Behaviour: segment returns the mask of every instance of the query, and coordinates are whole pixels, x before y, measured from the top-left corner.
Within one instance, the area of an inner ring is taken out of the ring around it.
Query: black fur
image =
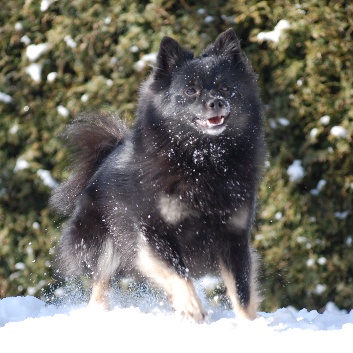
[[[160,266],[170,269],[185,279],[197,277],[210,272],[218,272],[222,266],[234,279],[236,295],[236,301],[245,309],[250,305],[253,280],[254,264],[249,237],[255,213],[256,195],[264,158],[264,144],[261,107],[255,75],[240,48],[240,44],[233,30],[228,30],[220,35],[212,45],[198,58],[170,38],[164,38],[161,43],[156,66],[147,80],[141,87],[136,120],[130,131],[122,121],[110,115],[98,114],[80,116],[67,128],[67,142],[76,150],[72,176],[54,191],[51,201],[56,210],[70,217],[64,228],[57,255],[58,270],[65,275],[90,274],[95,282],[107,281],[116,276],[134,272],[150,276],[137,261],[140,252],[147,247]]]

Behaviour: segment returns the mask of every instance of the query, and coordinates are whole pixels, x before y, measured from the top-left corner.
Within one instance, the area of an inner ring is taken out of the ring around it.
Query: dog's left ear
[[[238,39],[234,30],[230,28],[218,36],[213,44],[206,50],[204,54],[208,55],[227,56],[233,57],[242,53],[240,43]]]
[[[173,39],[169,37],[164,37],[161,42],[159,51],[157,57],[157,63],[154,69],[154,77],[156,80],[161,79],[165,77],[170,77],[172,72],[184,63],[189,60],[193,59],[193,53],[181,47],[178,42]]]

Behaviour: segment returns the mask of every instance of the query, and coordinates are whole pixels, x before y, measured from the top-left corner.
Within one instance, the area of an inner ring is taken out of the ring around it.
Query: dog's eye
[[[196,89],[194,87],[190,87],[188,88],[187,88],[185,92],[186,92],[186,94],[190,96],[196,94]]]
[[[228,91],[229,90],[229,86],[225,84],[223,84],[220,86],[220,90],[223,91]]]

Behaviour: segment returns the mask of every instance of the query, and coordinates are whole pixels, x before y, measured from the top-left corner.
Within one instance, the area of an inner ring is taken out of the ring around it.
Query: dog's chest
[[[163,221],[167,223],[167,224],[176,225],[180,223],[184,220],[193,216],[196,216],[196,211],[192,209],[183,201],[181,196],[169,195],[162,193],[157,199],[157,208],[161,217]]]

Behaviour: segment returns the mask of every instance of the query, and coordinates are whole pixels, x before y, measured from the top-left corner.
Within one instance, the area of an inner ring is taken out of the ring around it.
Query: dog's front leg
[[[227,292],[235,312],[237,314],[244,318],[252,320],[257,317],[257,308],[260,300],[257,294],[256,277],[256,257],[249,245],[247,240],[240,240],[232,242],[224,253],[220,260],[220,268],[222,277],[226,286]]]
[[[105,310],[109,310],[110,309],[109,296],[109,287],[110,281],[108,280],[94,280],[93,283],[91,296],[88,305],[90,307],[99,307]]]
[[[148,244],[144,244],[141,248],[138,256],[137,265],[140,272],[148,278],[155,284],[161,287],[165,291],[169,298],[172,306],[176,313],[185,318],[195,322],[200,323],[205,320],[206,314],[196,293],[194,285],[191,279],[178,273],[174,267],[149,248]]]

